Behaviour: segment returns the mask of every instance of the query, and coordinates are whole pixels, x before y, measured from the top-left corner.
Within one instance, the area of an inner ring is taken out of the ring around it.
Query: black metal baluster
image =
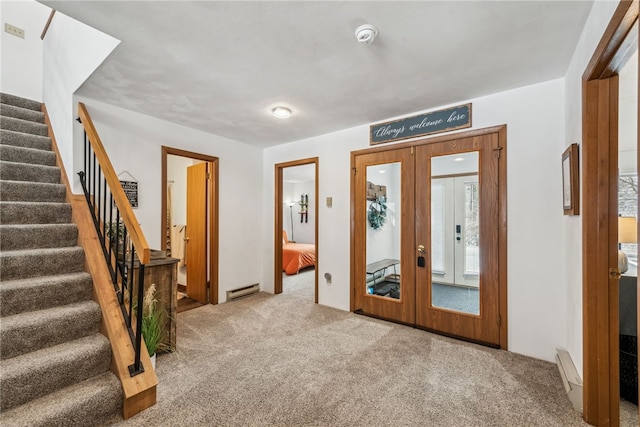
[[[129,325],[132,325],[133,311],[133,306],[134,271],[134,266],[135,248],[130,253],[130,269],[128,270],[129,300]],[[142,304],[142,300],[140,299],[137,301],[138,305]]]
[[[93,154],[93,170],[91,178],[92,184],[92,193],[91,193],[93,197],[92,202],[92,213],[95,217],[95,205],[96,183],[96,174],[97,170],[96,165],[96,156],[94,151]]]
[[[110,192],[107,185],[106,177],[103,177],[104,189],[105,189],[103,197],[103,210],[102,214],[103,222],[102,220],[103,232],[102,231],[103,239],[103,246],[105,246],[107,237],[106,232],[107,223],[106,219],[107,199],[107,193],[111,194],[110,193]]]
[[[101,201],[102,197],[101,196],[101,186],[102,180],[101,182],[102,173],[100,165],[98,163],[97,178],[97,192],[94,196],[94,198],[96,202],[96,212],[95,214],[98,219],[98,224],[100,224]],[[101,238],[101,242],[104,247],[104,239]]]
[[[109,231],[111,235],[109,237],[109,246],[108,255],[109,265],[111,265],[111,261],[113,252],[113,207],[112,209],[113,203],[113,196],[110,191],[109,194],[109,207],[110,205],[109,214]],[[112,280],[113,278],[113,272],[112,274]]]
[[[141,363],[140,358],[141,354],[142,334],[143,301],[144,295],[144,285],[145,265],[141,263],[139,264],[138,281],[138,303],[136,313],[136,324],[135,345],[134,343],[135,353],[134,364],[129,367],[130,375],[133,376],[138,374],[144,372],[144,368]]]

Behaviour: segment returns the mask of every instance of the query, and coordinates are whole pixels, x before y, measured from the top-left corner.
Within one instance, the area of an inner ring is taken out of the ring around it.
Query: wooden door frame
[[[319,246],[318,234],[319,216],[319,196],[318,192],[319,186],[319,157],[313,157],[293,161],[275,164],[275,174],[274,229],[274,294],[278,294],[282,293],[282,249],[283,211],[282,206],[284,202],[283,197],[283,170],[289,167],[300,166],[312,164],[315,166],[315,193],[314,197],[315,209],[314,207],[315,222],[314,226],[316,254],[315,279],[315,303],[318,304]]]
[[[161,185],[162,189],[161,206],[161,237],[162,247],[166,249],[167,243],[166,229],[167,215],[167,159],[168,155],[172,155],[200,160],[209,163],[209,169],[212,179],[212,185],[209,186],[209,195],[208,193],[209,204],[208,208],[210,213],[209,224],[209,257],[208,262],[209,284],[209,304],[218,304],[219,278],[218,270],[219,256],[218,252],[219,238],[219,204],[218,200],[219,188],[219,158],[203,154],[170,147],[166,146],[162,146],[162,173],[161,177],[162,181]]]
[[[499,193],[499,235],[498,240],[499,250],[499,310],[500,320],[499,345],[501,349],[508,350],[508,313],[507,282],[508,278],[507,265],[507,139],[507,125],[500,125],[491,127],[451,133],[444,135],[416,140],[408,142],[375,147],[351,152],[351,170],[354,171],[356,166],[356,155],[391,150],[447,141],[463,138],[468,138],[497,132],[499,146],[501,146],[498,176],[500,184]],[[350,206],[350,311],[356,311],[355,302],[356,282],[354,264],[356,262],[357,250],[354,237],[356,225],[355,210],[355,180],[353,172],[351,175]]]
[[[637,47],[638,39],[638,0],[621,0],[582,77],[582,166],[583,170],[582,213],[583,362],[583,417],[586,422],[596,425],[619,425],[619,402],[618,279],[610,274],[610,268],[617,270],[617,218],[618,134],[618,82],[617,73]]]

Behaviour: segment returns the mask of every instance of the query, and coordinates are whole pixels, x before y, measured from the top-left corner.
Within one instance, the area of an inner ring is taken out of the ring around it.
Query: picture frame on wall
[[[573,143],[562,153],[562,183],[563,209],[564,215],[579,215],[579,206],[580,202],[579,195],[579,171],[578,148],[578,144]]]

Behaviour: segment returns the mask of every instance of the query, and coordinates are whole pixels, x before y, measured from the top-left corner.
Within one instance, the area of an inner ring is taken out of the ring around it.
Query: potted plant
[[[167,346],[163,342],[166,335],[165,327],[166,314],[164,310],[158,302],[156,295],[156,285],[153,284],[145,291],[143,304],[142,327],[142,335],[149,354],[152,360],[152,364],[155,370],[155,359],[158,351],[166,350]]]

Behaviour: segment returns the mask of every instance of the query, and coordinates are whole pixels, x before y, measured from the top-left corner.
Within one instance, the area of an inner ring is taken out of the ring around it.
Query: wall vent
[[[246,296],[259,292],[260,289],[258,284],[251,285],[232,290],[227,290],[227,301],[230,301]]]
[[[556,357],[557,364],[561,377],[569,398],[572,403],[575,410],[582,413],[583,407],[583,383],[571,358],[569,353],[565,350],[558,349]]]

